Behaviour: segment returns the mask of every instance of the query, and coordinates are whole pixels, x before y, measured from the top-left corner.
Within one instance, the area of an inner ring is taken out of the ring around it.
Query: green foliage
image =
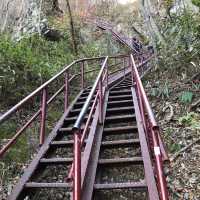
[[[165,46],[158,44],[158,50],[160,66],[166,70],[171,71],[172,76],[176,76],[176,75],[184,72],[188,75],[192,74],[193,70],[198,71],[199,65],[194,66],[190,64],[194,62],[198,63],[200,62],[199,55],[200,44],[199,40],[200,36],[200,23],[199,25],[200,15],[193,13],[185,8],[181,13],[177,12],[178,13],[171,13],[171,17],[169,18],[163,23],[163,21],[160,21],[161,31],[164,36],[167,43]]]
[[[65,63],[69,63],[73,58],[73,56],[70,52],[70,46],[67,46],[67,42],[61,41],[57,43],[50,42],[37,35],[35,35],[29,38],[25,38],[19,42],[14,42],[8,37],[2,35],[0,38],[0,75],[1,73],[0,81],[1,89],[0,87],[1,99],[7,99],[10,104],[16,103],[21,97],[34,89],[43,82],[48,79],[60,69]]]
[[[180,144],[176,143],[172,143],[169,147],[169,151],[172,153],[178,152],[182,147]]]
[[[185,91],[183,92],[182,92],[181,96],[179,98],[181,102],[186,104],[187,103],[191,103],[193,98],[193,93],[189,91]]]
[[[200,83],[192,83],[192,88],[197,89],[195,90],[200,90]]]
[[[155,97],[161,97],[162,99],[169,98],[170,92],[169,87],[167,82],[165,82],[164,86],[160,86],[156,88],[152,88],[151,93],[152,96]]]
[[[200,7],[200,0],[192,0],[192,2],[195,6]]]
[[[190,112],[185,115],[179,118],[179,120],[178,120],[180,124],[185,126],[190,127],[193,129],[200,129],[200,122],[199,124],[200,118],[198,114],[193,112]]]
[[[22,97],[26,95],[35,89],[51,77],[57,72],[62,69],[64,65],[68,64],[75,59],[69,40],[68,31],[63,39],[59,42],[54,42],[48,41],[38,35],[34,35],[28,38],[23,38],[20,42],[16,42],[12,41],[10,37],[4,35],[0,35],[0,98],[1,100],[0,105],[3,107],[12,105],[18,102]],[[87,43],[80,45],[79,52],[79,57],[84,57],[97,56],[106,51],[106,47],[102,48],[101,43],[88,41]]]

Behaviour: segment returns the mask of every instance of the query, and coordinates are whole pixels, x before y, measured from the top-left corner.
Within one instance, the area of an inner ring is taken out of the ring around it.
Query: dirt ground
[[[197,80],[187,81],[187,79],[182,79],[182,77],[168,77],[163,74],[153,77],[151,72],[147,78],[145,90],[148,91],[148,95],[161,129],[162,136],[166,144],[170,159],[170,163],[169,167],[166,167],[167,178],[170,194],[172,200],[200,200],[200,82]]]

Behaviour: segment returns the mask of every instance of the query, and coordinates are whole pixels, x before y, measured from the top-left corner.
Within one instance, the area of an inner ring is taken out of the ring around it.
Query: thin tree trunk
[[[157,37],[160,41],[161,43],[165,45],[166,43],[164,38],[162,34],[161,34],[159,29],[151,13],[155,13],[156,11],[153,6],[150,0],[142,0],[141,6],[142,8],[144,18],[148,28],[148,30],[150,33],[154,38]]]
[[[78,50],[75,36],[75,32],[73,19],[70,5],[69,0],[66,0],[69,17],[70,23],[70,28],[72,40],[73,48],[75,54],[78,55]]]

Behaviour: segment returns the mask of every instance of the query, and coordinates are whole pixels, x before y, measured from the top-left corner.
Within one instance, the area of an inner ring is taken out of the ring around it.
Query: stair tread
[[[114,99],[121,98],[125,98],[129,97],[132,98],[132,95],[118,95],[116,96],[109,96],[109,99]]]
[[[143,189],[141,188],[146,189],[147,187],[146,183],[143,179],[143,181],[135,182],[118,183],[110,183],[98,184],[94,184],[94,189],[98,190],[113,189],[118,189],[133,188],[139,188]]]
[[[134,109],[134,106],[129,106],[125,107],[113,108],[109,108],[108,107],[107,112],[111,111],[115,111],[124,110]]]
[[[129,85],[125,86],[121,86],[112,88],[111,91],[116,91],[117,89],[117,91],[121,89],[125,89],[130,88],[133,86],[131,85],[127,86]]]
[[[42,158],[40,161],[40,163],[47,164],[54,164],[67,163],[71,163],[73,160],[73,158]]]
[[[51,145],[59,146],[60,145],[73,145],[74,144],[74,140],[69,140],[67,141],[53,141],[52,140]]]
[[[110,120],[117,119],[121,119],[134,118],[135,116],[135,114],[131,114],[127,115],[122,115],[112,116],[106,117],[105,121],[106,120]]]
[[[104,146],[115,145],[131,144],[140,143],[139,139],[131,139],[127,140],[121,140],[107,141],[102,142],[103,147]]]
[[[61,140],[59,141],[52,141],[51,144],[53,146],[62,146],[73,145],[74,144],[74,140],[66,140],[68,141],[64,140],[63,141]],[[85,141],[86,143],[86,140]]]
[[[127,90],[119,91],[113,91],[111,90],[109,94],[109,95],[112,94],[126,93],[131,93],[131,90]]]
[[[104,128],[104,131],[108,132],[111,131],[119,131],[128,130],[137,129],[137,126],[123,126],[121,127],[114,127],[108,128]]]
[[[71,132],[72,132],[72,127],[67,127],[65,128],[60,128],[59,131],[62,132],[68,132],[66,131]]]
[[[72,184],[70,183],[55,183],[57,182],[53,183],[47,183],[41,182],[43,183],[35,182],[27,182],[25,185],[26,188],[71,188],[72,186]]]
[[[122,103],[126,103],[133,102],[132,98],[131,100],[125,100],[113,101],[109,101],[108,104],[113,104]]]
[[[143,162],[143,161],[142,157],[133,157],[131,158],[123,158],[107,159],[99,159],[99,162],[97,163],[102,164],[113,164],[128,163],[139,163]]]

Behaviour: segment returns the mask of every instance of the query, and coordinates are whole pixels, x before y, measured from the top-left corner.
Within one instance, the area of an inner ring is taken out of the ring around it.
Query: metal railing
[[[81,150],[88,132],[89,126],[91,124],[92,116],[96,109],[98,104],[99,114],[99,123],[102,124],[103,120],[103,109],[105,89],[106,90],[108,86],[108,57],[106,57],[101,67],[101,69],[94,84],[84,105],[73,127],[74,135],[74,161],[71,168],[70,173],[68,178],[73,180],[73,199],[76,200],[80,200],[81,198]],[[82,126],[85,116],[88,111],[91,102],[94,97],[94,101],[93,103],[87,120],[83,130],[82,131]]]
[[[131,55],[131,57],[132,78],[136,84],[136,92],[139,104],[140,111],[142,118],[143,124],[147,139],[149,143],[151,148],[152,148],[155,161],[155,165],[156,171],[157,181],[160,193],[160,199],[163,200],[168,200],[168,194],[166,180],[164,175],[163,166],[163,160],[168,158],[167,154],[164,148],[163,147],[162,141],[160,136],[159,127],[156,121],[152,110],[150,105],[146,94],[142,83],[139,74],[138,69],[137,69],[133,55]]]
[[[58,73],[53,77],[43,84],[30,94],[14,106],[4,114],[0,116],[0,125],[7,121],[15,114],[20,110],[24,108],[28,104],[30,104],[30,100],[36,97],[41,96],[41,104],[39,110],[35,113],[28,119],[26,120],[25,124],[20,127],[12,138],[10,138],[8,142],[0,149],[0,158],[2,158],[12,145],[14,145],[18,139],[31,124],[36,121],[36,120],[40,115],[40,125],[39,142],[40,146],[44,143],[46,134],[45,132],[46,122],[46,118],[48,110],[48,107],[62,92],[64,96],[64,108],[65,112],[68,108],[69,104],[70,91],[69,93],[69,85],[75,78],[80,77],[80,90],[84,89],[86,81],[85,78],[85,74],[93,72],[99,70],[99,68],[92,70],[85,71],[85,65],[89,62],[97,62],[101,61],[107,57],[103,56],[101,57],[87,58],[81,59],[74,61]],[[48,91],[50,87],[58,79],[62,78],[63,84],[49,99],[48,97]],[[79,65],[81,72],[76,74],[70,74],[70,69],[74,69],[75,65]],[[116,56],[111,56],[110,59],[124,58],[124,55],[118,55]]]
[[[81,179],[81,151],[85,151],[82,148],[89,129],[89,126],[92,122],[92,116],[98,107],[99,120],[99,124],[102,124],[103,120],[103,113],[104,95],[106,90],[108,86],[108,81],[111,76],[116,73],[123,72],[125,76],[126,69],[130,69],[131,63],[130,56],[124,56],[119,58],[123,60],[122,62],[117,62],[116,58],[114,64],[108,66],[108,57],[106,57],[103,63],[100,71],[85,103],[73,127],[74,135],[74,160],[72,165],[68,176],[68,180],[73,180],[73,200],[81,200],[81,184],[82,180]],[[143,73],[145,64],[152,58],[152,55],[148,55],[143,59],[137,59],[137,63]],[[84,120],[85,116],[88,112],[89,106],[93,98],[94,100],[86,122],[85,124]],[[111,72],[113,66],[119,66],[118,69]],[[84,129],[81,128],[84,123]],[[120,63],[123,67],[119,67]]]

